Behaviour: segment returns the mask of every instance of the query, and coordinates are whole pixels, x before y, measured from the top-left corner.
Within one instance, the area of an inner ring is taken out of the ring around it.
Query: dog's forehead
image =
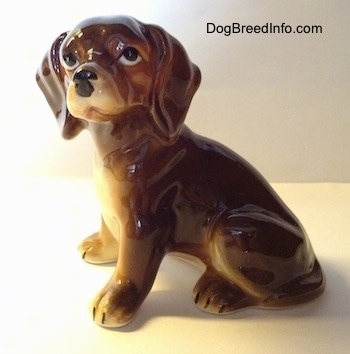
[[[73,29],[69,32],[66,45],[68,45],[75,40],[79,40],[83,39],[95,42],[103,42],[112,35],[119,37],[121,41],[127,42],[139,40],[140,42],[145,41],[145,27],[142,23],[131,17],[123,16],[115,16],[111,17],[96,17],[90,18],[80,23]]]

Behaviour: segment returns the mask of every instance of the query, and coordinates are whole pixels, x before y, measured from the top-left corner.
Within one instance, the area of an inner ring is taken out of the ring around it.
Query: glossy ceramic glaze
[[[281,307],[305,302],[321,294],[324,288],[324,278],[307,236],[299,222],[259,173],[242,158],[217,142],[198,136],[183,124],[191,100],[200,83],[200,70],[189,59],[182,45],[160,27],[144,24],[132,18],[119,16],[88,19],[57,38],[38,70],[37,81],[53,111],[65,138],[73,138],[83,129],[89,129],[96,148],[95,165],[95,178],[102,209],[102,223],[100,231],[84,240],[79,247],[83,260],[94,263],[117,262],[113,276],[92,302],[91,311],[93,318],[98,324],[109,327],[123,326],[131,320],[151,289],[162,259],[169,252],[196,260],[203,266],[203,273],[193,290],[194,301],[200,309],[216,314],[230,313],[245,307]]]

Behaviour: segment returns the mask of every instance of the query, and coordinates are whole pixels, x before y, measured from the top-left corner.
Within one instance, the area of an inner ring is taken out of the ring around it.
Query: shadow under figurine
[[[144,24],[130,17],[119,16],[87,19],[56,39],[38,71],[37,81],[57,119],[64,138],[74,138],[84,127],[90,131],[96,150],[94,174],[102,209],[102,223],[100,231],[82,242],[79,249],[84,260],[93,263],[117,262],[114,274],[92,303],[91,310],[94,321],[105,327],[119,327],[129,323],[151,289],[163,257],[169,252],[199,260],[205,270],[193,290],[194,301],[201,310],[216,314],[227,314],[246,307],[279,308],[308,301],[320,295],[324,288],[324,277],[308,238],[299,222],[257,171],[238,155],[218,143],[199,136],[189,130],[183,123],[192,98],[200,83],[201,76],[198,67],[191,62],[181,44],[174,38],[158,26]]]

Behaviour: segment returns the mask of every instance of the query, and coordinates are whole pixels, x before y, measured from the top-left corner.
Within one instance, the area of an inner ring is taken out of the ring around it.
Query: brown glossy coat
[[[229,313],[247,306],[278,307],[300,303],[318,296],[324,289],[324,277],[307,237],[299,222],[257,171],[238,155],[218,143],[199,136],[189,130],[183,123],[192,98],[200,83],[200,71],[188,58],[186,52],[178,41],[159,27],[145,24],[129,17],[104,17],[89,19],[81,23],[73,30],[58,37],[38,71],[37,81],[56,116],[65,138],[72,138],[85,128],[90,131],[96,148],[95,177],[102,210],[102,225],[100,231],[86,239],[80,246],[82,257],[89,262],[100,263],[118,260],[113,276],[94,300],[91,309],[94,320],[103,326],[116,327],[125,325],[129,322],[151,289],[160,264],[165,254],[171,252],[196,259],[204,266],[204,272],[194,288],[194,300],[201,309],[214,313]]]

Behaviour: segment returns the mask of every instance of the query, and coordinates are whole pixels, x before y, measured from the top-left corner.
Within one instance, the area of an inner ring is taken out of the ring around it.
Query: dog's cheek
[[[149,102],[145,102],[145,100],[147,100],[152,89],[153,81],[152,76],[147,74],[143,72],[137,72],[132,76],[131,83],[133,94],[128,96],[130,101],[129,104],[141,104],[147,106]]]
[[[91,106],[96,107],[101,112],[112,116],[120,113],[127,105],[127,101],[121,97],[118,86],[112,85],[108,82],[102,82],[98,84],[100,85],[95,85],[95,90],[93,94],[89,100]]]
[[[82,99],[79,95],[77,95],[74,85],[72,85],[72,84],[68,86],[66,97],[66,101],[68,110],[74,117],[80,118],[84,118],[85,113],[88,108],[87,105],[86,100]]]
[[[139,88],[145,91],[149,90],[151,88],[153,81],[152,76],[149,74],[139,71],[132,76],[132,79],[135,84],[139,86]]]

